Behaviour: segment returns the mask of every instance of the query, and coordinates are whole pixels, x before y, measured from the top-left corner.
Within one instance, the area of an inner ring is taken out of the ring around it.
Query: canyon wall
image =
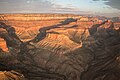
[[[37,45],[41,46],[46,45],[45,48],[50,48],[52,43],[53,44],[55,45],[52,45],[53,47],[60,42],[64,42],[62,43],[56,46],[59,46],[57,47],[62,46],[63,48],[63,52],[65,47],[65,50],[70,49],[72,49],[72,47],[76,47],[80,45],[80,44],[77,43],[73,41],[72,40],[74,40],[78,42],[79,42],[81,38],[81,34],[85,31],[83,30],[90,28],[93,24],[100,23],[99,21],[80,21],[81,18],[85,19],[84,18],[84,16],[75,15],[69,14],[0,14],[0,21],[1,21],[15,28],[17,34],[19,38],[23,41],[27,41],[35,38],[39,32],[39,29],[45,27],[54,25],[58,24],[62,21],[63,21],[68,18],[78,19],[77,20],[77,22],[71,22],[70,24],[59,26],[62,28],[51,29],[53,30],[47,32],[56,32],[60,34],[52,34],[54,33],[47,34],[46,39],[38,43]],[[8,51],[6,47],[6,42],[2,39],[0,39],[0,47],[4,49],[2,50]],[[76,25],[78,26],[74,28],[70,28],[64,29],[67,27],[74,26],[72,25]],[[115,27],[119,27],[120,25],[120,23],[115,23]],[[109,23],[106,24],[100,27],[108,27]],[[86,33],[87,37],[89,34],[89,33],[87,30]],[[70,38],[72,38],[72,39],[71,41]],[[66,46],[65,44],[66,42]]]

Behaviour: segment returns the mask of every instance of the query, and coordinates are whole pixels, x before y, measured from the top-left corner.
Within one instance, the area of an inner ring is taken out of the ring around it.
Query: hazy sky
[[[97,15],[114,16],[120,16],[120,0],[0,0],[0,13],[67,13],[80,14]]]

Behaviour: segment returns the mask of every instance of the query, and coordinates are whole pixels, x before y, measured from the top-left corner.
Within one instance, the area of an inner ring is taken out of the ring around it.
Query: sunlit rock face
[[[21,74],[17,72],[13,71],[3,71],[5,72],[0,72],[0,80],[25,80],[24,76]]]
[[[70,15],[62,15],[58,14],[58,15],[56,14],[52,15],[54,14],[48,15],[50,14],[40,14],[42,15],[38,14],[1,14],[0,17],[1,17],[0,20],[6,23],[6,24],[11,26],[14,27],[19,38],[23,41],[28,41],[36,37],[36,36],[39,32],[39,30],[40,28],[54,25],[58,24],[62,21],[63,21],[68,18],[73,18],[78,19],[82,16]],[[60,48],[63,47],[63,49],[59,51],[61,51],[63,52],[64,50],[73,49],[71,48],[76,47],[80,45],[81,44],[77,44],[80,42],[81,36],[80,36],[84,31],[85,28],[90,26],[94,23],[90,22],[84,22],[76,21],[78,22],[73,22],[69,24],[61,26],[60,27],[62,28],[51,29],[53,30],[48,30],[48,32],[57,32],[55,33],[48,33],[45,39],[34,45],[41,47],[39,46],[41,46],[45,48],[47,48],[51,50],[53,49],[51,48],[55,46]],[[6,44],[4,40],[0,38],[0,44],[1,42],[0,46],[4,51],[8,51],[7,46],[6,48]],[[67,28],[65,27],[69,27],[73,25],[78,25],[78,27],[74,28]],[[85,31],[87,37],[89,34],[87,30],[86,33]],[[73,40],[75,41],[72,41]]]

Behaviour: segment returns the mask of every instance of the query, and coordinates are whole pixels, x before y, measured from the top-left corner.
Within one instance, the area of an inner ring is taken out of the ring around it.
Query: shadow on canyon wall
[[[119,61],[120,45],[120,29],[116,30],[114,27],[114,23],[112,21],[108,28],[101,27],[99,27],[109,22],[107,20],[101,23],[92,25],[92,27],[83,29],[83,31],[79,32],[79,30],[77,30],[78,25],[74,25],[67,27],[64,26],[67,25],[73,22],[77,22],[77,19],[70,18],[66,19],[66,20],[54,25],[45,27],[39,29],[39,33],[32,39],[28,41],[22,41],[18,36],[14,27],[8,25],[7,26],[5,22],[0,22],[0,37],[6,41],[7,49],[8,47],[8,52],[3,51],[5,50],[0,49],[0,70],[1,70],[0,74],[0,78],[3,80],[120,80],[120,65]],[[51,37],[51,35],[60,35],[61,37],[57,40],[55,40],[60,42],[51,41],[51,44],[49,44]],[[64,48],[65,45],[69,45],[70,42],[72,45],[72,47],[68,49],[69,48]],[[68,33],[61,31],[56,31],[61,29],[64,30],[68,30]],[[61,44],[65,44],[62,47]],[[49,45],[53,47],[51,47],[47,46]],[[55,45],[52,43],[56,43]],[[77,45],[76,47],[73,45]]]

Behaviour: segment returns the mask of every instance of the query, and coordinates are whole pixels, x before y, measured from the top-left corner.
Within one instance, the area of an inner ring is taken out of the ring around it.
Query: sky
[[[89,15],[93,15],[108,16],[112,17],[116,16],[120,16],[120,0],[0,0],[0,13],[63,13],[72,14]]]

